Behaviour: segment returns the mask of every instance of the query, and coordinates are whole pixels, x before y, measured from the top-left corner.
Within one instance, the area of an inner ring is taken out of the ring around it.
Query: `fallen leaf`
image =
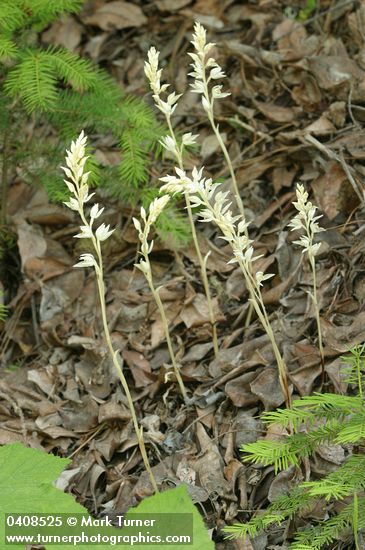
[[[208,135],[208,136],[204,138],[201,147],[200,153],[203,160],[207,159],[209,157],[214,153],[220,150],[220,146],[215,135]],[[226,142],[227,135],[225,133],[221,133],[221,136],[224,143]]]
[[[313,122],[304,129],[305,132],[315,135],[323,135],[332,134],[337,130],[333,124],[327,117],[324,113],[320,118]]]
[[[285,401],[285,397],[280,386],[279,377],[277,369],[270,368],[266,368],[250,383],[250,387],[253,394],[258,396],[263,403],[266,410],[278,407]]]
[[[293,108],[280,106],[272,103],[266,102],[255,101],[255,105],[260,111],[263,114],[270,120],[280,123],[286,123],[294,121],[295,117],[295,109]]]
[[[85,23],[97,26],[106,31],[131,27],[139,27],[147,23],[147,19],[143,13],[142,9],[138,6],[129,2],[125,2],[121,0],[117,0],[103,5],[96,10],[94,14],[85,18]]]
[[[350,214],[359,203],[359,199],[353,188],[349,182],[347,176],[340,165],[335,161],[329,161],[325,173],[312,182],[312,186],[317,203],[331,221],[340,213],[344,212]]]
[[[210,322],[210,318],[208,305],[206,296],[199,293],[195,297],[192,303],[184,307],[180,313],[180,317],[188,329],[189,328],[202,325],[206,323]],[[212,301],[213,310],[217,321],[221,321],[225,319],[220,313],[217,298],[213,298]]]
[[[75,52],[81,41],[83,27],[76,21],[74,17],[70,16],[62,19],[53,23],[49,29],[42,33],[42,38],[46,43],[50,43],[58,46],[62,46],[70,51]]]
[[[358,67],[357,63],[348,57],[338,55],[334,56],[319,55],[319,56],[308,57],[306,61],[309,69],[316,79],[320,87],[325,90],[330,90],[344,83],[363,79],[365,73]]]
[[[257,396],[252,392],[250,384],[256,377],[256,373],[246,373],[230,381],[226,384],[224,389],[225,393],[231,400],[234,406],[239,407],[247,407],[252,405],[257,404],[258,400]]]
[[[322,318],[321,320],[321,324],[324,342],[330,348],[340,353],[347,353],[348,350],[364,342],[365,340],[365,312],[360,312],[357,316],[349,325],[341,326],[337,326],[326,319]]]
[[[173,0],[173,2],[170,0],[156,0],[156,5],[160,11],[174,12],[177,11],[191,3],[192,0]]]
[[[289,494],[298,484],[304,480],[303,474],[299,468],[295,466],[290,466],[289,468],[278,473],[275,477],[270,486],[268,493],[268,500],[271,502],[275,501],[278,497],[285,494]]]
[[[231,500],[235,501],[236,497],[232,493],[231,486],[226,480],[223,475],[223,460],[217,446],[207,434],[202,424],[198,421],[197,426],[197,436],[201,450],[201,453],[200,457],[190,462],[198,475],[201,486],[207,491],[209,495],[218,495],[225,497],[229,496]]]

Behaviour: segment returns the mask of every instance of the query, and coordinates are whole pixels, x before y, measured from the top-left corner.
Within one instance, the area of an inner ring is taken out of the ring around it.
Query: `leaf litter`
[[[207,26],[212,40],[218,44],[216,54],[227,73],[232,96],[217,108],[217,118],[232,157],[258,251],[265,256],[259,269],[268,268],[276,274],[263,292],[275,332],[282,346],[296,397],[327,389],[346,390],[340,373],[341,357],[349,348],[364,341],[363,225],[364,207],[362,184],[364,173],[365,143],[361,126],[364,120],[365,66],[363,51],[364,7],[355,3],[321,4],[314,17],[300,23],[283,2],[259,2],[247,5],[234,0],[223,3],[214,0],[127,2],[89,2],[80,16],[54,23],[41,37],[46,44],[62,45],[102,63],[128,93],[147,94],[142,65],[149,45],[155,44],[179,93],[186,87],[186,54],[194,19]],[[287,549],[283,531],[271,531],[252,541],[224,541],[220,529],[227,522],[247,519],[247,511],[263,507],[275,496],[297,484],[302,473],[290,469],[277,475],[269,468],[240,462],[239,446],[258,437],[285,437],[284,432],[268,430],[260,423],[259,414],[284,403],[270,346],[254,316],[246,328],[247,290],[234,266],[228,264],[230,251],[211,227],[198,228],[203,251],[212,251],[207,264],[216,307],[221,353],[214,359],[210,338],[209,318],[192,245],[176,252],[161,243],[152,257],[154,276],[158,279],[182,373],[195,401],[186,408],[176,391],[160,318],[141,274],[132,268],[138,242],[132,228],[125,226],[131,211],[104,198],[110,219],[122,219],[123,231],[119,227],[105,251],[108,320],[141,420],[155,477],[163,488],[185,484],[203,514],[219,550],[274,548]],[[106,351],[93,275],[71,268],[79,252],[71,237],[76,222],[63,207],[49,203],[45,193],[26,187],[17,173],[9,192],[9,219],[17,240],[19,289],[9,294],[10,317],[1,324],[0,444],[18,442],[72,459],[71,468],[61,475],[58,485],[71,491],[95,515],[111,509],[126,510],[153,492],[143,468],[126,401]],[[308,294],[311,279],[308,267],[291,243],[295,237],[286,229],[293,212],[294,185],[303,182],[320,208],[326,230],[318,260],[318,284],[327,378],[323,382],[315,338],[315,317]],[[199,131],[206,170],[228,181],[227,171],[195,96],[186,97],[177,110],[179,125]],[[310,462],[310,470],[321,475],[334,470],[344,457],[343,447],[323,445]],[[106,165],[115,164],[115,150],[95,137],[95,147]],[[168,166],[168,159],[156,160],[151,173],[161,175]],[[327,513],[323,508],[310,510],[302,521],[309,522]]]

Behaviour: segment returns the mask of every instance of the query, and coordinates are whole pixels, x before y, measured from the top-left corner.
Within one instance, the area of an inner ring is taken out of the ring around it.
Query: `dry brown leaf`
[[[96,10],[94,14],[85,18],[85,22],[88,24],[97,26],[105,31],[117,29],[121,29],[131,27],[139,27],[147,23],[147,19],[143,13],[142,9],[138,6],[130,2],[126,2],[121,0],[117,0],[103,5]]]
[[[278,42],[278,51],[286,61],[292,61],[301,59],[306,56],[311,55],[316,51],[318,43],[318,37],[314,35],[308,37],[305,27],[300,23],[292,19],[286,18],[273,29],[273,39]]]
[[[112,422],[116,420],[123,422],[129,421],[131,417],[130,411],[125,407],[119,404],[112,401],[110,401],[103,404],[99,407],[98,420],[100,424],[103,422]]]
[[[226,395],[230,398],[235,407],[248,407],[258,403],[258,397],[252,392],[250,384],[256,377],[256,373],[249,372],[251,373],[246,373],[226,383],[224,391]]]
[[[313,383],[321,374],[322,370],[320,362],[320,357],[318,348],[312,345],[298,342],[293,347],[293,353],[298,362],[300,367],[296,369],[290,369],[290,378],[298,390],[301,396],[309,395],[312,389]]]
[[[191,3],[192,0],[156,0],[156,5],[160,11],[173,12],[177,11]]]
[[[293,122],[295,118],[295,109],[293,108],[280,106],[272,103],[266,102],[255,101],[255,105],[259,110],[263,114],[270,120],[280,123],[286,123]]]
[[[283,470],[276,475],[270,486],[268,493],[268,499],[271,503],[280,496],[284,494],[289,494],[298,484],[304,480],[303,474],[299,468],[295,466],[290,466],[287,470]]]
[[[277,193],[284,187],[291,187],[292,184],[297,172],[296,168],[289,168],[285,165],[279,166],[274,168],[272,174],[272,182],[274,189],[275,193]]]
[[[156,375],[152,374],[151,367],[149,361],[140,353],[136,351],[124,349],[122,353],[123,360],[125,360],[129,367],[135,382],[136,388],[145,387],[150,384],[156,379]]]
[[[312,184],[312,186],[317,204],[330,220],[334,219],[340,212],[348,214],[353,211],[358,204],[359,200],[345,173],[339,164],[335,161],[330,161],[324,174],[318,177]]]
[[[335,464],[340,466],[344,462],[346,457],[344,448],[340,445],[336,445],[322,444],[316,448],[316,453],[322,458],[327,461]]]
[[[194,298],[193,302],[184,307],[180,313],[180,317],[188,329],[189,328],[202,325],[206,323],[210,322],[210,318],[208,306],[207,299],[205,295],[199,293]],[[224,316],[220,312],[217,298],[213,298],[212,303],[215,316],[217,321],[224,321]]]
[[[320,107],[322,99],[322,93],[314,77],[308,73],[303,73],[303,77],[298,85],[293,87],[291,94],[292,98],[297,104],[302,106],[306,111],[313,112],[317,112]]]
[[[279,407],[285,400],[285,397],[282,391],[279,381],[279,377],[277,369],[269,368],[265,368],[250,384],[250,386],[252,393],[259,397],[263,403],[266,410]]]
[[[320,118],[313,122],[304,129],[306,133],[309,133],[315,135],[323,135],[332,134],[336,131],[335,127],[324,113]]]
[[[28,370],[28,380],[32,382],[38,386],[45,394],[50,395],[54,385],[54,381],[53,381],[48,373],[43,369]]]
[[[202,160],[204,160],[211,156],[211,155],[219,150],[220,150],[220,146],[215,135],[207,135],[203,140],[201,146],[200,155],[201,153]],[[227,136],[225,133],[221,133],[221,136],[225,144]]]
[[[58,46],[62,46],[70,51],[75,52],[81,41],[83,27],[76,21],[74,17],[71,16],[51,24],[51,27],[42,34],[42,38],[46,43],[50,43]]]
[[[306,61],[309,69],[316,79],[320,87],[325,90],[330,90],[344,83],[357,80],[359,81],[363,80],[365,74],[354,61],[348,57],[319,55],[317,56],[308,57]]]
[[[219,495],[223,497],[229,497],[229,500],[235,501],[236,497],[232,493],[230,485],[223,476],[223,460],[216,445],[207,434],[202,424],[198,421],[196,430],[201,452],[200,457],[189,462],[196,471],[198,475],[201,486],[211,495]]]
[[[352,320],[351,324],[343,326],[337,326],[326,319],[322,318],[321,320],[321,324],[324,342],[330,348],[340,353],[347,353],[349,349],[358,345],[365,341],[365,312],[360,312],[355,319]]]
[[[76,440],[79,436],[73,432],[64,428],[60,426],[50,426],[45,428],[41,429],[41,432],[53,439],[57,439],[63,437],[72,438],[76,438]]]
[[[6,428],[0,427],[0,445],[6,445],[18,442],[25,444],[23,436],[21,432],[15,432],[12,430],[7,430]]]
[[[289,201],[291,201],[295,196],[293,192],[287,192],[278,199],[271,202],[262,214],[258,216],[256,216],[253,222],[255,226],[259,228],[269,219],[273,216],[273,214]]]

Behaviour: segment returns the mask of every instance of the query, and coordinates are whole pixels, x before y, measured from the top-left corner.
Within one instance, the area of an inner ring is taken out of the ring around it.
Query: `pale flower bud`
[[[90,217],[92,220],[96,219],[101,215],[104,210],[104,207],[103,207],[99,209],[99,205],[97,204],[98,203],[94,204],[90,211]]]
[[[189,132],[190,133],[185,133],[182,137],[182,143],[186,146],[191,146],[195,144],[196,144],[196,140],[198,137],[198,135],[193,135],[193,134]]]
[[[217,64],[216,66],[211,69],[210,74],[210,78],[215,79],[223,78],[226,76],[221,67]]]
[[[110,236],[115,230],[116,229],[109,230],[110,226],[111,225],[106,225],[103,223],[102,225],[98,227],[95,233],[95,235],[98,241],[103,241],[110,237]]]
[[[72,210],[77,211],[79,210],[79,203],[75,198],[71,197],[70,198],[68,202],[65,202],[64,200],[64,204],[69,208]]]
[[[81,233],[78,234],[73,237],[77,238],[91,238],[93,235],[92,230],[90,226],[80,226]]]
[[[262,286],[263,281],[267,280],[274,276],[274,274],[265,274],[261,271],[257,271],[259,272],[256,272],[256,281],[259,286]]]
[[[141,225],[138,219],[134,217],[133,216],[132,220],[135,227],[138,232],[140,233],[142,232]]]
[[[222,85],[217,85],[212,88],[212,96],[214,99],[218,99],[227,97],[232,94],[229,93],[231,92],[222,92]]]
[[[85,253],[80,255],[80,260],[78,263],[74,264],[74,267],[94,267],[96,270],[99,267],[93,255],[89,253]]]
[[[151,203],[149,207],[149,215],[148,220],[150,224],[153,224],[157,219],[163,210],[170,199],[170,195],[163,195],[163,196],[155,198]]]

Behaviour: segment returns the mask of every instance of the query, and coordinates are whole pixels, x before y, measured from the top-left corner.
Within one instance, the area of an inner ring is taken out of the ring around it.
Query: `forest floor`
[[[264,300],[289,370],[294,396],[305,396],[314,391],[347,391],[340,373],[341,357],[352,347],[365,341],[365,259],[363,185],[365,173],[365,134],[361,128],[365,119],[365,6],[359,2],[323,0],[311,13],[305,11],[305,2],[190,0],[117,1],[111,14],[101,0],[87,3],[82,13],[57,22],[41,36],[45,44],[61,45],[88,57],[108,70],[127,92],[144,97],[152,104],[143,70],[148,48],[153,45],[160,51],[166,79],[179,94],[188,89],[188,55],[194,19],[206,26],[210,41],[217,43],[215,56],[227,74],[223,87],[232,94],[217,105],[216,116],[234,165],[256,252],[263,255],[257,266],[276,275],[262,287]],[[102,201],[118,224],[119,236],[105,246],[107,312],[115,345],[119,348],[145,436],[154,474],[162,488],[187,483],[219,550],[257,550],[286,548],[281,529],[261,535],[252,545],[247,541],[224,541],[220,527],[250,518],[250,511],[265,507],[274,496],[296,484],[297,469],[275,475],[272,468],[242,464],[239,447],[267,434],[259,413],[284,405],[271,345],[255,315],[247,327],[248,295],[239,268],[229,262],[231,251],[214,226],[199,226],[202,248],[212,251],[207,264],[218,317],[219,356],[214,358],[207,307],[193,245],[177,250],[158,242],[151,257],[155,277],[160,285],[183,378],[195,404],[186,407],[175,382],[164,379],[170,362],[162,324],[143,274],[133,268],[139,244],[129,207],[103,197]],[[43,191],[26,188],[17,175],[9,192],[9,220],[26,218],[28,230],[18,227],[19,273],[21,281],[11,303],[11,314],[2,325],[2,351],[4,363],[0,384],[0,444],[20,441],[73,460],[63,479],[77,499],[96,515],[116,508],[123,512],[153,492],[143,465],[123,393],[105,348],[93,271],[71,269],[83,248],[72,237],[77,231],[77,220],[49,201]],[[310,296],[311,270],[287,225],[294,215],[295,185],[303,182],[323,218],[322,244],[317,260],[318,289],[325,354],[324,377],[318,352],[315,317]],[[201,151],[189,156],[190,167],[204,165],[211,176],[228,179],[227,168],[196,94],[184,94],[173,122],[182,130],[200,134]],[[310,462],[313,477],[334,471],[344,459],[340,448],[322,445]],[[105,164],[116,162],[114,144],[97,135],[89,137],[98,159]],[[153,160],[151,182],[172,171],[171,160]],[[343,541],[332,548],[349,548]]]

